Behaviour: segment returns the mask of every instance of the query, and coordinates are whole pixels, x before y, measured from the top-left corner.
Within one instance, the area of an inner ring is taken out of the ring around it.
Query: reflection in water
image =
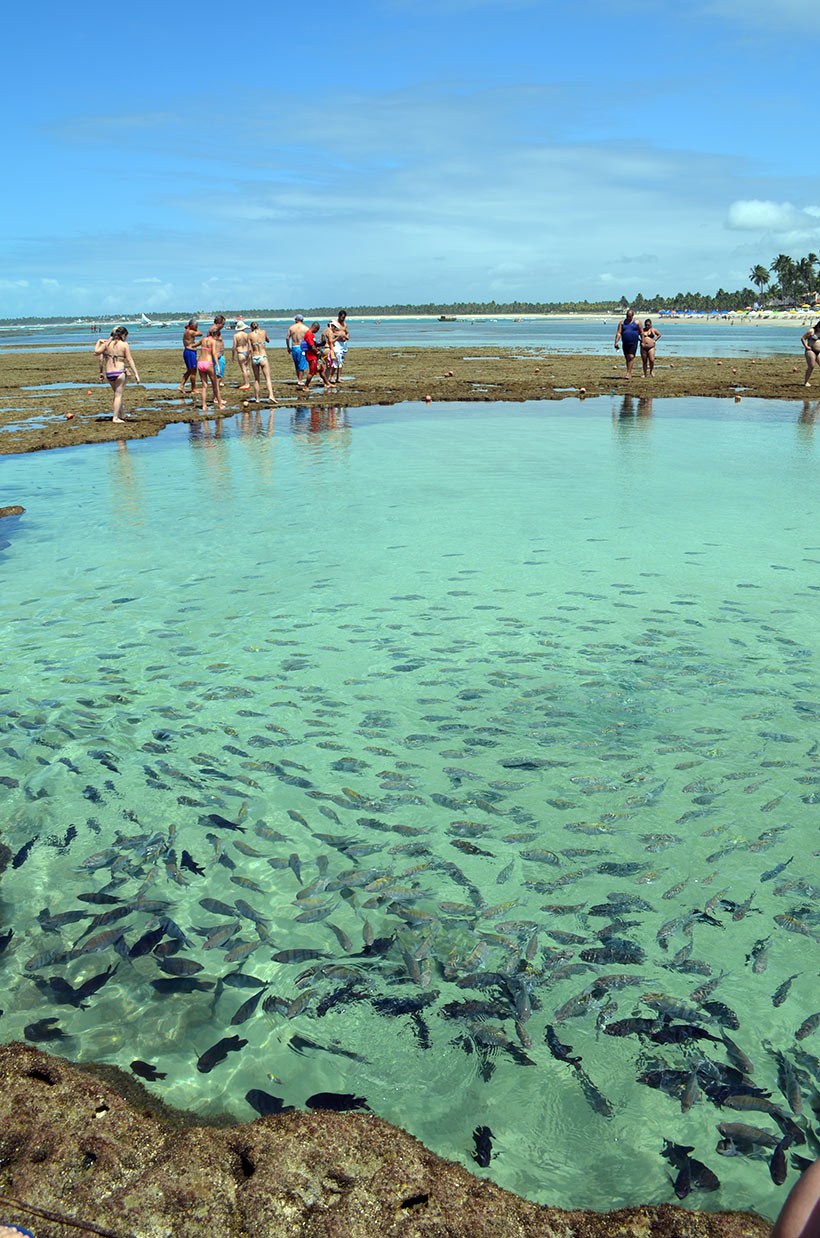
[[[804,398],[802,401],[802,409],[798,417],[798,424],[812,426],[816,423],[818,415],[820,411],[820,401]]]
[[[112,520],[118,524],[140,527],[144,524],[143,514],[144,510],[141,489],[135,475],[133,458],[128,449],[126,440],[117,440],[117,450],[108,454],[112,486],[115,492],[111,506]]]
[[[612,415],[613,421],[622,419],[628,422],[634,418],[648,419],[652,417],[653,409],[653,396],[640,396],[636,398],[630,392],[623,395],[620,409],[613,407]]]

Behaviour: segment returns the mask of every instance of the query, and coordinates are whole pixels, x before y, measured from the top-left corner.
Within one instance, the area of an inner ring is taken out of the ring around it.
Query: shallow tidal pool
[[[25,517],[3,523],[3,680],[0,696],[1,839],[13,857],[0,882],[0,1033],[75,1059],[135,1068],[168,1104],[249,1120],[265,1109],[323,1103],[364,1106],[509,1189],[555,1206],[600,1208],[672,1200],[679,1169],[662,1156],[665,1139],[688,1148],[721,1182],[691,1189],[686,1206],[754,1209],[772,1218],[797,1174],[790,1157],[817,1155],[814,1106],[820,1107],[819,875],[820,671],[816,638],[820,576],[816,405],[618,398],[582,402],[284,411],[165,431],[158,439],[3,458],[3,503],[22,503]],[[787,1181],[775,1186],[768,1162],[786,1135]],[[762,1138],[717,1129],[728,1122],[759,1128]]]

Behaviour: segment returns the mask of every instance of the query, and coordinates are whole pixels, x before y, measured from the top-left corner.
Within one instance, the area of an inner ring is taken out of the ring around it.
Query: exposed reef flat
[[[566,355],[498,349],[354,348],[349,353],[340,390],[323,394],[318,382],[307,396],[295,384],[292,367],[284,351],[272,348],[270,354],[275,396],[282,407],[313,405],[343,408],[424,400],[428,394],[433,402],[553,400],[578,395],[582,387],[587,397],[630,392],[637,396],[751,397],[803,399],[812,394],[803,387],[803,359],[784,354],[766,358],[676,358],[671,362],[658,355],[655,379],[642,379],[639,360],[632,380],[627,383],[622,355]],[[137,355],[141,379],[154,387],[127,386],[124,405],[126,416],[135,418],[122,425],[112,425],[110,385],[99,382],[97,360],[89,348],[88,354],[19,352],[0,355],[0,455],[103,441],[151,437],[171,422],[200,422],[202,413],[189,395],[183,399],[177,391],[182,369],[178,356],[167,351],[140,350]],[[228,416],[255,409],[238,389],[238,368],[229,360],[224,392]]]
[[[528,1202],[434,1155],[408,1134],[371,1115],[295,1112],[230,1126],[198,1125],[196,1117],[165,1108],[131,1078],[112,1068],[79,1067],[17,1042],[0,1048],[0,1217],[28,1227],[40,1238],[74,1238],[84,1230],[121,1238],[198,1238],[217,1234],[240,1238],[381,1238],[426,1236],[438,1238],[687,1238],[766,1238],[769,1224],[752,1214],[691,1212],[669,1205],[633,1208],[605,1214],[560,1210]]]

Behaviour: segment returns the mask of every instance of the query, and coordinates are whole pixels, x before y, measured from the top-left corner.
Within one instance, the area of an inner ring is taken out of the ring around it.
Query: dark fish
[[[12,858],[11,865],[13,869],[19,868],[26,860],[35,842],[39,839],[40,835],[38,834],[26,842],[16,853]]]
[[[203,825],[209,825],[221,829],[245,832],[246,827],[230,821],[216,812],[199,818],[199,823]]]
[[[806,1018],[794,1034],[796,1040],[802,1040],[816,1030],[820,1024],[820,1011]]]
[[[795,856],[791,856],[789,860],[779,864],[772,869],[765,872],[761,875],[760,880],[762,882],[766,882],[775,878],[790,864],[791,864]],[[785,1168],[785,1155],[783,1161]]]
[[[249,998],[239,1007],[230,1020],[230,1025],[239,1025],[248,1019],[254,1013],[262,995],[263,990],[261,990]]]
[[[248,1042],[237,1035],[222,1038],[202,1054],[197,1062],[197,1069],[202,1073],[208,1073],[219,1063],[226,1058],[229,1052],[241,1050]]]
[[[790,976],[779,985],[772,997],[772,1004],[776,1007],[780,1006],[785,1000],[787,996],[793,980],[798,977],[799,972]]]
[[[13,930],[9,929],[6,933],[0,934],[0,954],[2,954],[8,946],[13,936]]]
[[[268,981],[240,972],[231,972],[221,977],[221,984],[240,989],[263,989],[268,983]]]
[[[122,902],[122,898],[100,892],[89,892],[77,895],[77,900],[96,905],[114,905]]]
[[[193,960],[183,958],[169,957],[161,960],[159,965],[161,970],[168,975],[175,976],[186,976],[193,975],[203,970],[203,965]]]
[[[642,1035],[648,1035],[656,1029],[658,1024],[656,1019],[639,1017],[632,1017],[615,1021],[606,1025],[603,1030],[606,1034],[616,1036],[623,1036],[635,1034]]]
[[[164,925],[161,925],[155,929],[149,931],[136,941],[129,951],[129,956],[132,958],[141,957],[151,952],[160,942],[166,931]]]
[[[311,949],[291,949],[277,952],[272,955],[272,960],[280,963],[291,964],[296,964],[321,958],[325,958],[330,957],[322,951]]]
[[[343,1094],[331,1092],[319,1092],[306,1099],[306,1106],[311,1109],[326,1109],[341,1112],[357,1109],[370,1110],[365,1098],[356,1096],[352,1094]]]
[[[577,1068],[583,1059],[579,1056],[575,1057],[571,1056],[572,1051],[570,1046],[561,1042],[557,1036],[553,1027],[548,1024],[545,1029],[545,1041],[553,1057],[559,1060],[564,1061]]]
[[[791,1136],[786,1134],[777,1144],[773,1151],[769,1164],[769,1169],[772,1180],[776,1185],[782,1185],[785,1181],[788,1173],[786,1158],[786,1152],[792,1142]]]
[[[166,1078],[166,1073],[158,1071],[154,1066],[136,1058],[130,1065],[131,1071],[147,1081],[154,1081]]]
[[[34,1043],[45,1042],[66,1039],[66,1034],[58,1027],[58,1019],[54,1017],[47,1017],[25,1026],[24,1031],[25,1039]]]
[[[475,1148],[471,1155],[473,1160],[481,1167],[488,1167],[492,1156],[492,1132],[490,1128],[486,1126],[478,1126],[473,1133],[473,1137]]]
[[[228,904],[217,899],[211,898],[204,898],[199,900],[199,904],[206,910],[215,914],[223,915],[233,919],[235,915],[235,908]]]
[[[204,875],[205,869],[195,862],[187,850],[183,850],[181,854],[180,866],[185,869],[197,875]]]
[[[159,993],[190,993],[198,991],[210,991],[214,987],[213,982],[186,976],[168,977],[156,979],[150,982],[152,987]]]
[[[273,1114],[293,1112],[294,1106],[285,1105],[281,1099],[260,1089],[251,1089],[246,1094],[245,1099],[254,1110],[262,1116]]]
[[[311,1040],[298,1034],[291,1037],[287,1047],[298,1053],[302,1054],[309,1050],[318,1050],[347,1058],[354,1061],[367,1063],[368,1059],[352,1051],[347,1050],[337,1045],[323,1044]]]

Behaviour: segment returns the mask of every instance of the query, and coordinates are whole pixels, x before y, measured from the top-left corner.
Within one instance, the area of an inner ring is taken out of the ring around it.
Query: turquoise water
[[[463,348],[468,355],[477,348],[497,347],[547,350],[563,354],[578,353],[614,355],[615,320],[595,319],[463,319],[443,323],[427,318],[406,317],[398,319],[350,319],[352,347],[442,347]],[[804,355],[800,339],[806,327],[800,322],[739,322],[667,320],[654,319],[663,335],[656,352],[660,363],[667,356],[739,356],[762,357],[791,352],[800,366]],[[84,351],[91,355],[91,345],[100,332],[90,332],[87,327],[51,327],[31,329],[0,330],[0,353],[24,348],[36,351]],[[132,349],[167,349],[179,354],[181,347],[182,323],[164,329],[131,329],[129,341]],[[283,343],[292,319],[261,320],[275,346]],[[229,349],[233,335],[226,330],[225,338]]]
[[[717,1192],[692,1191],[688,1206],[776,1211],[796,1173],[776,1188],[765,1158],[717,1155],[718,1123],[744,1121],[780,1136],[789,1116],[810,1134],[802,1156],[818,1152],[809,1124],[820,1087],[817,1032],[794,1033],[818,1008],[818,845],[820,674],[815,636],[820,560],[816,403],[623,400],[287,412],[167,430],[158,440],[4,458],[2,501],[26,506],[21,522],[3,522],[4,684],[0,701],[4,841],[15,857],[2,878],[2,1039],[25,1037],[73,1059],[148,1063],[166,1076],[147,1085],[173,1105],[254,1118],[246,1094],[256,1088],[298,1107],[319,1091],[353,1095],[436,1150],[535,1200],[595,1208],[674,1199],[663,1138],[691,1147],[722,1181]],[[778,1114],[716,1107],[717,1087],[736,1095],[724,1032],[754,1061],[753,1084],[770,1093]],[[473,1129],[492,1129],[490,1166],[473,1164]],[[205,1073],[207,1050],[231,1035],[245,1040]],[[621,1019],[653,1019],[660,1005],[673,1015],[616,1035]],[[549,1028],[580,1065],[558,1060],[545,1041]],[[666,1091],[637,1080],[665,1068]],[[240,1023],[230,1020],[256,994],[259,1003]],[[682,1044],[656,1041],[683,1023]]]

